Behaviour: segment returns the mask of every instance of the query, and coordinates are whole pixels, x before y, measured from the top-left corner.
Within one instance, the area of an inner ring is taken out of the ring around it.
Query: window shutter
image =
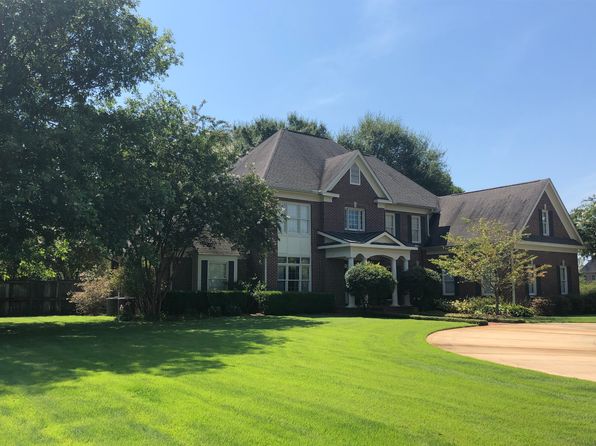
[[[526,294],[529,298],[530,296],[530,286],[529,282],[526,282],[526,287],[525,285],[526,290]]]
[[[412,242],[412,217],[413,216],[409,215],[407,217],[407,232],[408,232],[407,236],[407,240],[408,242]]]
[[[549,236],[554,236],[554,226],[553,215],[553,211],[548,211],[549,227]]]
[[[234,261],[229,261],[228,264],[228,288],[229,290],[233,289],[235,281],[234,272]]]
[[[541,285],[541,279],[542,278],[538,277],[536,279],[536,292],[537,296],[541,296],[542,292]]]
[[[421,235],[420,239],[421,241],[421,245],[425,243],[427,239],[427,232],[426,230],[427,226],[426,222],[427,216],[421,216],[420,221],[420,231]]]
[[[401,224],[400,214],[396,213],[394,214],[395,222],[394,220],[396,237],[397,238],[400,240],[401,240]]]
[[[559,292],[560,296],[562,294],[561,290],[562,286],[562,270],[561,266],[558,266],[558,276]]]
[[[475,292],[476,296],[481,296],[482,294],[482,288],[481,284],[477,283],[475,285]]]
[[[201,263],[201,285],[200,289],[203,291],[207,291],[207,281],[208,265],[208,261],[206,260],[202,260]]]
[[[459,295],[459,279],[456,277],[454,277],[454,297],[458,297]]]
[[[539,232],[538,236],[543,236],[543,229],[542,214],[542,210],[540,209],[538,209],[538,220],[539,226],[538,224]]]

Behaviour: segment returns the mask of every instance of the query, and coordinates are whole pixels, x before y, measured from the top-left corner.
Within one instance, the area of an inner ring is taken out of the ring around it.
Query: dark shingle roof
[[[448,232],[462,236],[466,235],[466,224],[465,219],[474,220],[483,219],[497,220],[507,225],[512,229],[522,229],[526,221],[544,190],[549,180],[544,179],[506,186],[439,197],[440,214],[433,223],[433,236],[430,244],[444,244],[444,240],[440,237]]]
[[[305,192],[324,190],[337,175],[341,173],[342,169],[359,154],[355,151],[349,151],[332,140],[281,129],[256,147],[236,163],[233,173],[242,175],[253,171],[267,182],[272,188]],[[366,155],[365,159],[394,203],[431,208],[437,208],[438,201],[436,196],[405,176],[376,158]]]

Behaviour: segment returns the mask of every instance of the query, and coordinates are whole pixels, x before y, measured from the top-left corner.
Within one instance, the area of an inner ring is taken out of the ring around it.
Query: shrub
[[[496,316],[496,303],[494,297],[473,297],[468,299],[455,300],[450,302],[449,308],[454,309],[456,313],[467,314],[477,316]],[[500,315],[506,317],[526,318],[534,316],[535,312],[532,308],[517,304],[505,303],[500,304]]]
[[[446,313],[455,313],[458,311],[457,310],[453,303],[454,301],[449,299],[439,298],[440,299],[435,299],[434,304],[434,308],[435,308]]]
[[[396,283],[391,274],[386,268],[381,265],[368,262],[362,262],[350,268],[346,273],[345,278],[347,291],[355,296],[362,303],[364,307],[368,307],[368,302],[369,296],[377,300],[391,295]]]
[[[400,273],[398,288],[400,294],[410,293],[412,304],[422,309],[429,309],[434,307],[434,301],[441,297],[441,278],[440,274],[433,270],[416,265],[411,268],[407,271]]]
[[[587,295],[574,296],[572,295],[568,296],[544,297],[536,297],[531,300],[531,306],[537,314],[547,316],[557,315],[592,314],[596,314],[596,294],[585,294]]]
[[[329,313],[335,311],[335,299],[334,295],[325,293],[308,293],[269,291],[263,293],[264,299],[264,309],[267,314],[276,315],[307,314],[312,314]]]
[[[114,273],[110,270],[106,271],[93,271],[82,273],[80,280],[76,286],[76,290],[69,294],[68,300],[75,305],[76,312],[80,314],[93,315],[101,314],[106,312],[106,299],[111,296],[115,287],[114,283],[115,277]]]

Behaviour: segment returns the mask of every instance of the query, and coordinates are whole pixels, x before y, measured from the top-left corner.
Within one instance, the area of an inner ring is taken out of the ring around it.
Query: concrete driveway
[[[596,381],[596,323],[496,324],[480,327],[470,327],[442,331],[431,334],[427,339],[428,342],[442,349],[466,356],[511,366],[535,370],[551,374]]]

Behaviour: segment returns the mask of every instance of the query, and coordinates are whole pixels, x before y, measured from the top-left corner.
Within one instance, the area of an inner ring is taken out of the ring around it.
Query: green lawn
[[[563,378],[486,363],[439,350],[424,342],[429,332],[459,324],[432,321],[344,318],[305,318],[277,317],[231,318],[155,324],[117,324],[106,318],[56,318],[0,319],[0,431],[3,444],[235,444],[382,445],[393,444],[476,444],[594,445],[596,438],[596,383]]]
[[[596,315],[579,315],[575,316],[536,316],[532,318],[527,318],[525,322],[536,323],[554,322],[557,323],[596,323]]]

